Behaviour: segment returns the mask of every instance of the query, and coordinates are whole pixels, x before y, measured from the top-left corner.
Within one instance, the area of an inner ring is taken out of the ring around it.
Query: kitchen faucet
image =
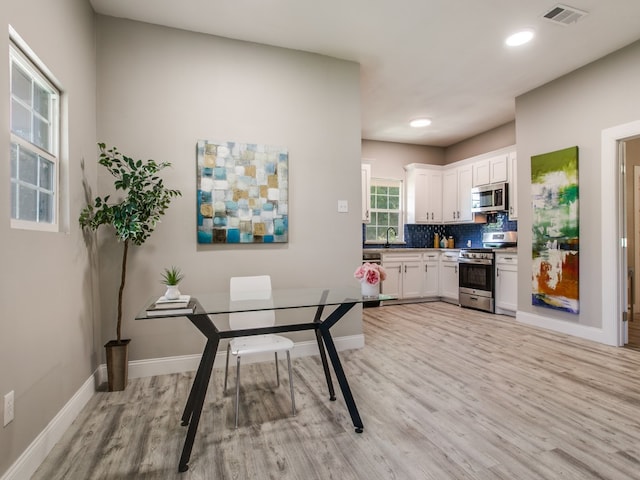
[[[397,235],[397,234],[396,230],[392,227],[388,227],[386,231],[386,242],[384,246],[385,248],[389,248],[390,247],[389,238],[389,232],[392,231],[393,231],[394,236]]]

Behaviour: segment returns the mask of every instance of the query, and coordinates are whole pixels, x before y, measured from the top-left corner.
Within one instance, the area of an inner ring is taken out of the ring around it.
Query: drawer
[[[501,265],[517,265],[517,255],[515,254],[497,254],[496,257],[496,264]]]

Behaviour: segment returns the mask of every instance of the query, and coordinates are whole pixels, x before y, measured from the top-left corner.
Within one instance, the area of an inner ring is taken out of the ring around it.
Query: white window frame
[[[372,177],[371,179],[369,196],[371,196],[374,188],[379,186],[388,187],[399,187],[399,206],[398,210],[383,209],[375,208],[372,201],[370,212],[371,210],[371,222],[365,226],[365,230],[369,226],[377,226],[373,221],[375,213],[388,213],[397,211],[398,215],[398,225],[391,225],[396,231],[395,240],[391,243],[404,243],[404,226],[403,222],[404,216],[404,204],[403,200],[404,194],[404,185],[402,180],[387,178],[382,178]],[[378,238],[377,240],[367,240],[365,231],[365,243],[380,243],[386,241]]]
[[[53,222],[27,220],[12,218],[14,213],[10,212],[11,220],[11,228],[54,232],[58,232],[60,227],[60,129],[61,125],[60,104],[62,92],[58,85],[53,81],[49,71],[28,46],[14,31],[10,30],[9,60],[10,82],[12,82],[14,64],[16,64],[31,77],[32,81],[51,94],[50,103],[50,123],[49,132],[50,144],[47,149],[43,149],[30,141],[17,134],[10,128],[10,149],[15,144],[20,149],[24,149],[52,163],[54,169],[52,184],[52,199],[53,203],[52,212]],[[14,98],[12,88],[10,88],[10,107]],[[24,105],[34,115],[32,105]],[[17,180],[11,177],[10,183],[19,184]],[[38,179],[35,189],[41,190]],[[16,201],[19,199],[11,199],[10,206]],[[10,126],[13,119],[10,113]],[[38,177],[41,172],[38,167]]]

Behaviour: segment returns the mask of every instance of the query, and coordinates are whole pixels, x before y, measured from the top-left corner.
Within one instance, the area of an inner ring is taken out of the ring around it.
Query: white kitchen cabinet
[[[446,301],[458,304],[459,302],[458,269],[458,261],[459,251],[448,251],[441,252],[439,266],[439,295],[443,301]]]
[[[518,189],[517,176],[517,155],[515,151],[509,153],[509,174],[508,197],[509,202],[508,211],[509,220],[517,220],[518,216],[518,202],[517,193]]]
[[[362,223],[370,223],[371,217],[371,196],[370,192],[371,188],[371,165],[367,164],[361,164],[361,183],[362,205]]]
[[[439,297],[439,260],[440,252],[435,252],[424,253],[422,261],[423,279],[421,297]]]
[[[420,223],[433,223],[438,224],[442,223],[442,172],[440,169],[428,168],[427,166],[418,164],[410,164],[405,167],[407,173],[406,186],[407,223],[411,224]]]
[[[473,166],[470,164],[446,169],[443,174],[443,190],[442,203],[443,221],[446,223],[467,223],[473,221],[473,214],[471,210],[471,195]]]
[[[507,253],[496,252],[495,285],[495,312],[515,316],[517,309],[517,253],[513,252]]]
[[[422,259],[420,253],[391,253],[382,255],[382,264],[387,275],[382,285],[382,293],[397,296],[398,299],[418,298],[422,296]]]
[[[493,157],[478,161],[473,164],[473,187],[497,183],[508,182],[508,154],[502,154]]]

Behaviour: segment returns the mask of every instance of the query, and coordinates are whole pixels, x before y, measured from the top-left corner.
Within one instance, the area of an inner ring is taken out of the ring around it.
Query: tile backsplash
[[[414,224],[405,224],[404,229],[405,247],[410,248],[418,248],[433,247],[434,235],[437,232],[441,238],[444,234],[447,238],[453,235],[455,248],[465,248],[469,239],[473,248],[477,248],[482,247],[482,234],[486,232],[501,231],[517,231],[517,221],[508,221],[508,213],[496,213],[494,214],[487,214],[487,223],[481,224],[448,224],[436,225]],[[364,245],[365,231],[365,226],[363,223],[363,246],[371,248],[379,247],[379,245],[374,245],[370,244]]]

